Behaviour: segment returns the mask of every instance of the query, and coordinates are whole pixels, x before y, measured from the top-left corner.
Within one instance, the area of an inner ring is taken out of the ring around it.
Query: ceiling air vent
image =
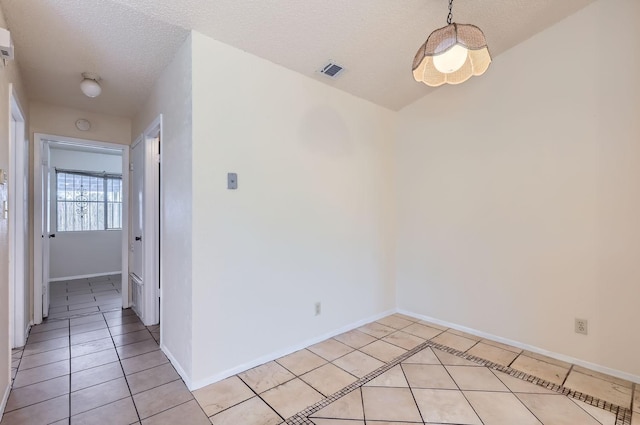
[[[319,72],[324,75],[330,78],[334,79],[338,77],[338,75],[345,69],[340,65],[339,65],[332,61],[329,61]]]

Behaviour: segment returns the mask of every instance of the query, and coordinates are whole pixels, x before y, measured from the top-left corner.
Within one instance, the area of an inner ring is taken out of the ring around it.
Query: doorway
[[[128,267],[128,220],[129,146],[35,133],[34,168],[34,323],[39,323],[52,312],[57,317],[72,317],[76,315],[100,311],[104,308],[129,308],[128,282],[126,278]],[[105,305],[101,304],[98,296],[82,310],[76,310],[77,305],[70,307],[72,303],[71,296],[64,302],[60,301],[61,284],[76,286],[89,281],[88,285],[109,286],[99,278],[107,276],[119,293]],[[54,305],[50,306],[53,287]]]
[[[25,346],[30,324],[29,318],[30,308],[29,277],[29,264],[28,187],[29,146],[26,135],[24,115],[18,101],[12,84],[10,90],[9,154],[10,162],[9,167],[8,180],[9,260],[10,331],[12,348]]]

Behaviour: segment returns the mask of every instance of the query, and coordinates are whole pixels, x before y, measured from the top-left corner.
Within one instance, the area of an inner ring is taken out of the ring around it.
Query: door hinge
[[[157,163],[161,163],[161,154],[157,154],[156,157],[156,161]]]
[[[134,166],[132,161],[129,165],[129,169],[130,171],[134,171]]]

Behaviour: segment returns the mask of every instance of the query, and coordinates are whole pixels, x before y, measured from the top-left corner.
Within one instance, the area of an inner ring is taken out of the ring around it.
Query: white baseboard
[[[281,350],[276,351],[251,361],[242,364],[209,377],[189,383],[185,382],[191,391],[204,387],[255,367],[269,362],[305,348],[340,334],[354,329],[394,313],[396,309],[383,312],[362,320],[355,322],[319,336],[304,341],[300,343]]]
[[[10,380],[6,385],[6,386],[2,400],[0,404],[0,421],[1,421],[4,414],[5,407],[9,397],[11,389],[11,377]]]
[[[49,279],[49,282],[65,281],[79,279],[92,278],[111,275],[118,274],[122,274],[122,271],[115,271],[111,272],[108,272],[82,275],[72,276],[53,278]]]
[[[615,377],[636,383],[640,383],[640,376],[635,375],[589,362],[579,359],[526,344],[463,326],[441,320],[431,317],[410,312],[399,308],[396,312],[412,317],[429,322],[464,332],[480,337],[546,356],[565,362],[570,363]]]
[[[190,377],[187,374],[184,370],[182,366],[171,352],[165,345],[161,343],[160,346],[161,351],[165,354],[171,363],[183,380],[188,388],[193,391]]]

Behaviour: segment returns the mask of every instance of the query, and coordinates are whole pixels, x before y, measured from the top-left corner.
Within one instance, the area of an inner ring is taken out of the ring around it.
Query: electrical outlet
[[[315,305],[315,316],[319,316],[321,313],[321,302],[316,302]]]
[[[576,318],[575,321],[575,332],[581,334],[587,335],[588,333],[588,323],[587,319],[582,319]]]

